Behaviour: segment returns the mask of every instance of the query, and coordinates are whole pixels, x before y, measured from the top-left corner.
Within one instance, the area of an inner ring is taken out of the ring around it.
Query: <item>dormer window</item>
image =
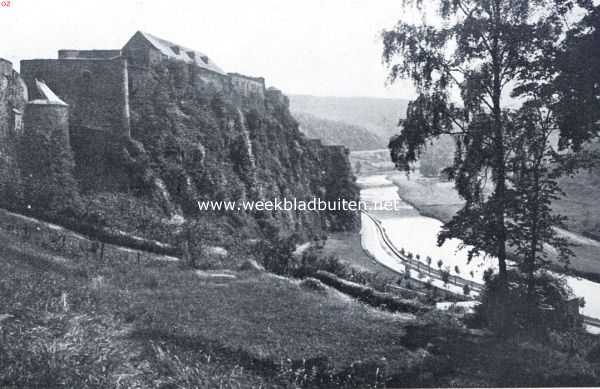
[[[204,63],[207,64],[208,64],[208,62],[209,60],[207,56],[202,56],[201,58]]]
[[[181,54],[180,53],[180,48],[177,46],[172,46],[171,48],[173,52],[177,55]]]
[[[196,54],[194,51],[188,51],[187,53],[189,57],[193,60],[195,60]]]

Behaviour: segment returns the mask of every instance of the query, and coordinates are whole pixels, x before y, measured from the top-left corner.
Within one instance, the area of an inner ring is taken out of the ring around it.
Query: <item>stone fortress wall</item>
[[[62,49],[58,51],[58,58],[61,59],[113,59],[121,56],[121,50],[78,50]]]
[[[251,77],[247,76],[237,73],[228,73],[229,80],[232,86],[232,90],[242,96],[249,98],[254,98],[259,100],[264,101],[266,91],[264,78],[260,77]]]
[[[217,90],[242,107],[264,111],[268,98],[287,99],[281,92],[271,88],[266,90],[264,79],[246,76],[238,73],[226,73],[205,54],[139,31],[120,49],[102,50],[81,50],[63,49],[58,51],[58,59],[34,59],[21,61],[21,80],[30,99],[40,98],[36,80],[41,81],[69,107],[37,106],[30,108],[33,121],[39,122],[39,118],[58,119],[60,115],[68,111],[68,121],[60,121],[59,130],[64,132],[64,123],[69,122],[65,142],[72,150],[75,158],[76,176],[80,179],[82,188],[93,188],[105,190],[119,190],[128,188],[126,167],[115,168],[115,158],[122,156],[120,149],[123,139],[131,139],[129,98],[132,94],[152,76],[153,69],[160,64],[176,64],[190,76],[181,79],[191,83],[198,91]],[[0,73],[15,73],[10,62],[0,59]],[[20,118],[21,112],[17,110],[13,113],[15,124]],[[23,117],[23,124],[26,128],[28,119],[26,113]],[[40,127],[37,122],[29,126]]]
[[[129,136],[128,77],[126,60],[118,56],[113,59],[45,59],[25,60],[21,61],[21,75],[27,84],[30,97],[36,97],[35,80],[42,80],[62,99],[70,106],[70,122],[72,127],[106,131],[116,136],[121,135]]]
[[[35,80],[42,80],[69,105],[71,132],[85,132],[107,132],[109,137],[130,136],[129,92],[136,89],[137,83],[142,82],[152,67],[164,61],[174,60],[186,64],[191,72],[194,86],[199,89],[214,88],[227,95],[240,104],[260,109],[264,108],[266,91],[264,78],[249,77],[238,73],[225,73],[204,54],[179,46],[146,33],[137,32],[122,49],[100,50],[77,50],[63,49],[58,51],[58,59],[37,59],[21,61],[21,74],[27,85],[30,97],[36,96]],[[5,68],[12,70],[12,64],[0,61],[0,72]]]
[[[0,58],[0,108],[0,137],[0,150],[6,142],[4,138],[12,134],[17,134],[21,133],[22,127],[22,116],[24,105],[27,100],[26,86],[13,67],[10,61]],[[0,154],[3,154],[1,150]]]
[[[13,66],[11,62],[2,58],[0,58],[0,75],[5,76],[9,76],[12,74],[13,70]]]

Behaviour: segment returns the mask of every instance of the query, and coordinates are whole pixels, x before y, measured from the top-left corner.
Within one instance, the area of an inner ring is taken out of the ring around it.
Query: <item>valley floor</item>
[[[361,237],[359,232],[339,232],[330,234],[324,246],[321,251],[321,254],[327,256],[335,256],[348,265],[362,271],[366,271],[378,274],[382,278],[389,280],[391,282],[398,279],[399,275],[378,263],[365,252],[361,244]]]
[[[599,384],[597,365],[587,362],[584,357],[598,342],[596,338],[582,333],[550,340],[543,345],[521,339],[501,340],[467,330],[452,316],[435,310],[424,314],[392,313],[367,306],[331,288],[260,272],[223,271],[215,272],[195,272],[178,263],[158,262],[141,265],[86,262],[51,256],[26,243],[14,245],[13,238],[0,234],[0,388],[250,388],[428,386],[568,385]],[[338,251],[345,243],[338,241]]]
[[[436,178],[426,178],[416,175],[407,179],[405,174],[396,172],[390,174],[390,180],[397,184],[400,197],[413,206],[423,215],[432,217],[446,223],[462,207],[463,201],[457,194],[452,182],[441,181]],[[566,231],[562,232],[574,245],[572,249],[575,255],[571,262],[570,267],[580,274],[595,279],[600,279],[600,246],[597,242],[582,236],[578,238],[576,234],[584,232],[583,220],[589,218],[589,209],[578,207],[576,201],[569,205],[569,197],[555,203],[556,210],[564,214],[563,210],[568,209],[570,219],[568,226],[573,233]],[[549,252],[549,258],[553,260],[553,255]]]

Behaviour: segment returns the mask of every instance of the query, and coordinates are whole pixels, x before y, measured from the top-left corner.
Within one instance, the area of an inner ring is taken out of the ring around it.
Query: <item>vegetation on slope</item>
[[[320,118],[348,123],[364,127],[382,139],[386,144],[390,137],[396,134],[399,119],[404,116],[408,101],[403,99],[374,98],[370,97],[327,97],[304,95],[290,95],[290,104],[292,111],[309,113]]]
[[[351,124],[341,121],[323,119],[311,114],[302,112],[294,112],[293,115],[299,122],[301,131],[309,138],[321,139],[325,145],[343,145],[347,147],[352,151],[361,150],[369,150],[380,149],[386,146],[385,141],[363,127]]]
[[[195,272],[178,264],[156,263],[146,265],[86,263],[42,255],[23,254],[1,234],[0,243],[0,385],[4,388],[116,388],[125,387],[158,388],[182,387],[263,388],[337,387],[442,386],[550,385],[560,383],[587,385],[598,384],[598,365],[585,360],[586,356],[599,342],[585,333],[553,334],[544,347],[532,339],[499,339],[465,328],[454,316],[439,312],[421,314],[389,313],[366,306],[332,289],[309,282],[299,282],[259,272]]]

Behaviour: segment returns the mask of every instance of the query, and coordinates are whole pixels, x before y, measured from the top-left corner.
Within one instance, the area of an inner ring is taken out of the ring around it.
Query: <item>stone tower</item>
[[[64,140],[66,147],[69,147],[69,106],[58,97],[47,87],[45,83],[35,80],[38,91],[42,98],[30,101],[25,105],[24,124],[24,132],[29,135],[44,136],[49,136],[54,132],[60,132],[60,136]]]

